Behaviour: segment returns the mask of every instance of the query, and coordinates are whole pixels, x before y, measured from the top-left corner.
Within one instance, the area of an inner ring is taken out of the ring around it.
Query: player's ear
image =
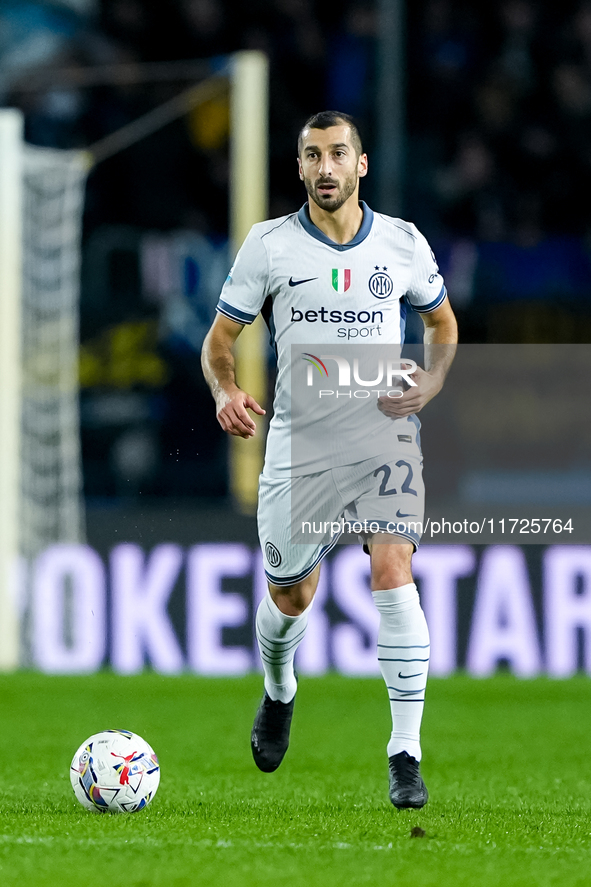
[[[298,156],[297,160],[298,164],[299,177],[303,182],[304,177],[303,173],[301,160],[299,156]]]
[[[368,159],[366,154],[360,154],[358,162],[358,174],[360,178],[366,175],[368,170]]]

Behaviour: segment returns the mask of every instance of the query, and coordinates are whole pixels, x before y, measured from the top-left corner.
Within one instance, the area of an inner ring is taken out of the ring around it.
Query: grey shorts
[[[280,586],[292,585],[308,576],[335,545],[343,533],[357,535],[363,540],[377,533],[388,533],[409,541],[417,548],[422,534],[424,510],[424,487],[422,475],[422,457],[418,443],[413,440],[397,451],[394,457],[379,456],[347,466],[329,469],[314,474],[277,479],[261,475],[259,485],[258,528],[266,575],[271,583]]]

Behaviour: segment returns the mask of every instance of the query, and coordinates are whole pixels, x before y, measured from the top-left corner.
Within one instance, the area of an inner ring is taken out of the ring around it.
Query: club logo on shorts
[[[271,543],[267,542],[265,546],[265,554],[268,562],[272,567],[276,567],[280,565],[282,561],[282,558],[277,548]]]
[[[335,291],[340,294],[344,293],[349,289],[351,282],[351,269],[332,269],[332,286]]]
[[[378,266],[375,266],[375,273],[369,278],[369,289],[373,296],[379,299],[383,299],[387,298],[392,294],[393,288],[393,282],[391,277],[386,272],[388,268],[384,266],[381,271]]]

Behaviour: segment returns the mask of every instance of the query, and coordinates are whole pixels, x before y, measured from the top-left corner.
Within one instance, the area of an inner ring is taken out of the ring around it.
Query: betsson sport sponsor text
[[[298,323],[304,321],[310,323],[316,322],[337,324],[342,323],[353,324],[357,323],[362,326],[340,327],[337,331],[337,337],[346,339],[365,338],[382,335],[381,326],[383,322],[383,310],[369,311],[365,310],[357,312],[350,310],[343,311],[337,310],[329,310],[323,306],[316,310],[301,311],[291,307],[291,323]]]

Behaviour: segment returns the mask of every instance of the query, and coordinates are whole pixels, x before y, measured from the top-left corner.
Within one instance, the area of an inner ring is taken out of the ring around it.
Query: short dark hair
[[[301,129],[298,136],[298,155],[300,155],[303,148],[304,132],[309,129],[315,128],[324,130],[330,127],[344,124],[350,127],[352,145],[358,158],[363,152],[362,142],[358,127],[351,115],[336,111],[323,111],[309,117]]]

